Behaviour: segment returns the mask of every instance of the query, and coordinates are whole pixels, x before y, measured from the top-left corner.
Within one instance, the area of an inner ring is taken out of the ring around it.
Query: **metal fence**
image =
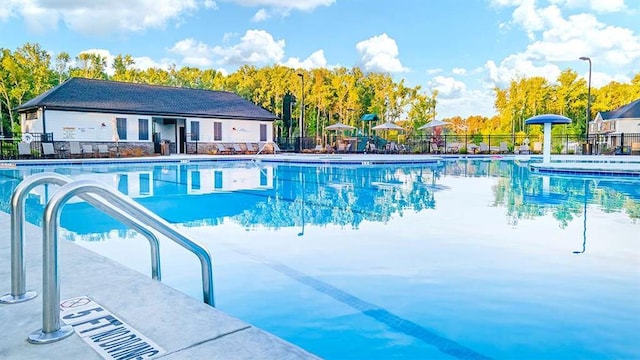
[[[0,159],[14,159],[43,158],[42,143],[53,143],[53,133],[30,133],[16,133],[4,134],[4,136],[0,136]],[[23,150],[29,150],[27,151],[20,151],[21,146]],[[23,145],[18,145],[22,143]]]
[[[530,136],[507,134],[484,135],[478,134],[444,134],[439,136],[425,135],[419,135],[406,138],[402,143],[403,152],[419,154],[435,153],[442,154],[516,153],[520,153],[525,150],[530,153],[541,153],[543,148],[543,135]],[[553,135],[551,141],[551,153],[556,154],[615,154],[620,155],[631,154],[633,145],[640,146],[640,133],[629,133],[627,134],[590,134],[586,142],[584,136],[574,135]],[[275,139],[282,151],[289,152],[312,152],[319,148],[326,152],[327,146],[314,137],[284,137]],[[364,145],[369,141],[375,142],[378,152],[384,152],[388,141],[378,136],[359,136],[339,138],[330,143],[331,148],[338,149],[337,142],[351,143],[348,152],[364,152]]]

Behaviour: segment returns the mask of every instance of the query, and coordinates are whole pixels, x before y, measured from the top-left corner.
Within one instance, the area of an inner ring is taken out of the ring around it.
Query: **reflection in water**
[[[551,214],[563,229],[576,218],[583,217],[585,231],[583,253],[586,246],[586,216],[588,206],[598,206],[606,212],[624,211],[635,222],[640,216],[640,193],[636,181],[603,178],[598,181],[573,177],[550,177],[530,173],[527,167],[508,161],[484,159],[446,161],[438,165],[318,166],[241,163],[207,163],[152,166],[108,167],[103,166],[59,168],[55,170],[77,179],[84,178],[96,179],[116,188],[171,222],[191,226],[217,226],[227,219],[249,229],[259,227],[276,229],[288,227],[299,227],[298,237],[304,235],[306,226],[324,226],[331,224],[357,229],[363,221],[386,222],[408,210],[418,212],[437,209],[437,193],[449,189],[449,179],[460,177],[474,178],[479,177],[494,178],[492,207],[505,207],[507,223],[514,227],[521,221]],[[76,235],[97,240],[112,229],[127,234],[126,228],[79,200],[73,200],[64,208],[61,218],[62,226]],[[0,191],[2,211],[8,212],[11,192],[22,178],[42,169],[17,168],[3,171]],[[41,220],[41,211],[51,192],[50,186],[36,189],[27,199],[28,221],[38,224]],[[78,220],[92,218],[92,222]]]

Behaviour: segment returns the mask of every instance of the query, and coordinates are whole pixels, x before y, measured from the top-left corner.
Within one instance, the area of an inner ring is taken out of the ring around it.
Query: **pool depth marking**
[[[480,360],[491,359],[490,357],[483,355],[452,340],[443,337],[416,323],[398,316],[385,309],[361,299],[320,280],[298,271],[285,265],[254,253],[249,250],[230,243],[223,243],[227,246],[235,251],[269,267],[276,271],[285,275],[299,282],[309,286],[343,303],[384,324],[393,329],[423,341],[428,344],[432,345],[442,352],[459,359],[470,360]]]
[[[86,296],[63,300],[60,305],[62,320],[67,324],[72,326],[76,334],[80,337],[105,359],[125,360],[130,359],[148,359],[162,354],[166,351],[144,336],[117,317],[105,308]]]

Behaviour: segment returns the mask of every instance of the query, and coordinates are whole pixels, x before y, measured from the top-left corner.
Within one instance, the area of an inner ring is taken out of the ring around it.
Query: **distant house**
[[[138,148],[147,153],[160,152],[161,141],[169,142],[171,153],[192,153],[196,151],[205,153],[215,149],[217,144],[270,142],[273,138],[273,121],[278,118],[272,113],[233,93],[227,92],[119,82],[80,78],[72,78],[18,107],[23,132],[34,133],[52,133],[57,148],[71,141],[93,144],[116,143],[122,148]]]
[[[634,142],[640,143],[640,99],[639,99],[610,111],[603,112],[599,112],[596,117],[590,124],[589,132],[597,136],[596,142],[601,146],[605,146],[611,149],[624,145],[629,145]]]

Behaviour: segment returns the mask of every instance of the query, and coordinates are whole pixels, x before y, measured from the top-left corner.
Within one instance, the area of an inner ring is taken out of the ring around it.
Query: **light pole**
[[[301,97],[300,118],[299,122],[300,132],[300,146],[299,151],[302,152],[303,148],[303,142],[304,132],[303,128],[304,122],[304,75],[305,74],[301,73],[296,74],[301,77]]]
[[[589,131],[590,115],[591,117],[590,111],[591,95],[590,97],[591,83],[592,63],[590,57],[580,57],[579,59],[584,61],[588,61],[589,65],[588,86],[588,91],[587,112],[586,121],[585,138],[587,149],[588,154],[590,155],[591,153],[591,149],[589,145]]]

